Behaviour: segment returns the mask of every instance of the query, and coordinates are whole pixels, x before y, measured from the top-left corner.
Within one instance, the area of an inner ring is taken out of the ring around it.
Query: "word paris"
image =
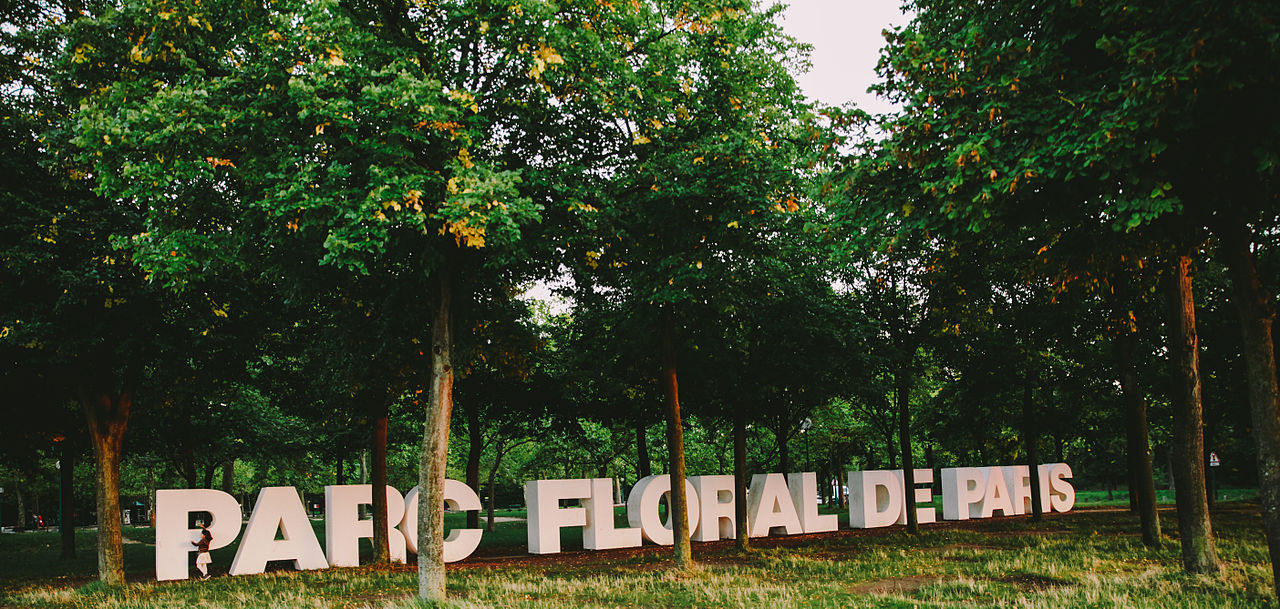
[[[262,573],[269,561],[291,560],[299,570],[359,565],[359,539],[373,537],[373,520],[359,518],[360,506],[373,504],[371,485],[325,486],[325,547],[322,551],[296,490],[291,487],[262,488],[229,571],[231,575]],[[526,482],[525,495],[528,512],[528,549],[533,554],[559,553],[561,528],[583,527],[583,547],[592,550],[641,546],[644,539],[663,546],[674,543],[670,519],[663,523],[659,513],[660,500],[670,492],[670,476],[656,475],[641,479],[630,492],[626,505],[629,528],[615,527],[612,479],[542,480]],[[192,513],[208,513],[212,550],[229,545],[241,534],[242,510],[234,497],[215,489],[158,490],[156,500],[156,572],[158,581],[188,578],[188,553],[193,552],[201,530],[187,528]],[[1025,514],[1032,510],[1032,486],[1027,466],[942,469],[942,519],[951,520]],[[749,536],[768,536],[773,528],[792,534],[836,531],[838,515],[818,513],[817,474],[807,473],[754,475],[748,493]],[[848,472],[849,522],[854,529],[906,523],[902,470]],[[694,541],[729,539],[735,536],[734,480],[732,475],[691,476],[686,480],[688,528]],[[389,550],[394,561],[404,562],[408,552],[417,552],[418,487],[403,496],[394,488],[387,488]],[[1039,465],[1040,505],[1044,511],[1069,511],[1075,503],[1071,468],[1064,463]],[[479,545],[481,529],[453,529],[444,541],[444,561],[454,562],[468,557]],[[447,479],[444,491],[446,505],[452,510],[479,510],[482,504],[474,491],[464,483]],[[933,469],[916,469],[915,500],[919,505],[932,502]],[[937,515],[934,507],[917,507],[918,523],[936,523]],[[578,507],[561,507],[561,502],[577,500]]]

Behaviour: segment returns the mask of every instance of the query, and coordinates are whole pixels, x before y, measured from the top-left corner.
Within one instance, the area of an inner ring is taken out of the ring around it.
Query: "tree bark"
[[[646,427],[643,418],[638,418],[635,423],[635,427],[637,450],[638,471],[639,479],[652,475],[651,462],[647,442],[647,436]]]
[[[674,333],[674,318],[669,304],[661,310],[661,352],[663,367],[663,383],[668,415],[668,449],[670,465],[671,497],[669,514],[674,537],[673,558],[678,569],[691,569],[694,564],[691,551],[690,533],[687,515],[688,500],[685,485],[686,474],[681,415],[678,393],[677,366]]]
[[[466,467],[466,484],[479,494],[481,490],[480,483],[480,465],[483,449],[483,437],[478,409],[474,404],[469,407],[464,408],[467,418],[468,440],[468,455]],[[466,516],[467,528],[474,529],[479,527],[479,511],[468,511]]]
[[[735,409],[733,439],[734,492],[735,502],[735,546],[740,551],[750,550],[747,496],[746,445],[746,415],[743,408]]]
[[[915,499],[915,486],[913,453],[911,444],[909,398],[909,377],[907,372],[904,370],[897,373],[895,392],[898,409],[898,430],[900,449],[902,454],[904,489],[904,509],[906,514],[907,532],[911,534],[917,533],[919,527]]]
[[[1024,383],[1023,401],[1022,408],[1024,441],[1026,445],[1026,464],[1028,468],[1032,502],[1032,521],[1043,521],[1043,506],[1040,499],[1042,491],[1040,478],[1038,474],[1040,459],[1038,451],[1038,442],[1039,434],[1035,422],[1034,388],[1029,374]]]
[[[790,472],[791,467],[787,429],[788,425],[785,421],[779,421],[779,425],[775,431],[777,443],[779,447],[779,468],[781,472],[786,473]]]
[[[1148,432],[1147,408],[1134,362],[1134,354],[1137,340],[1135,335],[1127,331],[1123,331],[1116,339],[1116,352],[1125,411],[1127,449],[1132,491],[1131,495],[1135,501],[1140,518],[1143,542],[1147,547],[1158,548],[1161,544],[1161,535]]]
[[[1194,300],[1189,272],[1191,261],[1186,255],[1177,258],[1172,265],[1172,276],[1165,282],[1170,313],[1170,330],[1169,334],[1173,385],[1172,397],[1174,419],[1173,432],[1173,465],[1182,555],[1185,571],[1192,573],[1213,573],[1220,570],[1209,514],[1205,484],[1202,406]]]
[[[371,476],[373,535],[373,560],[375,564],[389,565],[391,561],[388,530],[387,475],[387,441],[389,412],[388,407],[389,392],[384,390],[372,390],[372,398],[378,401],[372,405],[374,412],[372,423],[372,459]]]
[[[127,391],[117,394],[101,391],[91,393],[82,389],[81,401],[85,411],[96,462],[96,502],[98,526],[97,547],[99,580],[108,585],[121,585],[125,583],[123,563],[122,521],[119,497],[119,465],[121,457],[123,438],[132,404],[132,394]]]
[[[221,490],[228,494],[234,494],[234,467],[235,461],[234,458],[229,460],[222,465],[222,472]]]
[[[420,488],[418,531],[418,545],[419,597],[429,601],[444,601],[446,597],[443,546],[444,537],[443,512],[449,428],[452,410],[453,367],[451,359],[452,341],[452,316],[453,282],[451,262],[446,261],[440,271],[439,292],[436,297],[436,309],[432,327],[432,365],[420,460],[419,484]]]
[[[496,499],[496,475],[499,469],[501,461],[505,455],[507,449],[503,444],[505,443],[499,443],[496,447],[494,463],[489,471],[488,478],[488,487],[489,495],[487,505],[487,522],[485,528],[487,532],[493,531],[495,526],[494,518],[496,509],[495,505]]]
[[[70,439],[65,439],[61,442],[60,467],[60,486],[59,519],[61,543],[61,549],[60,558],[64,560],[76,558],[75,536],[74,507],[74,471],[76,452],[72,447]]]
[[[1239,226],[1224,242],[1228,270],[1232,281],[1232,299],[1235,303],[1240,323],[1251,410],[1252,434],[1256,449],[1263,523],[1271,559],[1275,585],[1273,591],[1280,595],[1280,384],[1277,379],[1273,325],[1276,313],[1271,297],[1263,288],[1249,244],[1252,240],[1246,226]]]

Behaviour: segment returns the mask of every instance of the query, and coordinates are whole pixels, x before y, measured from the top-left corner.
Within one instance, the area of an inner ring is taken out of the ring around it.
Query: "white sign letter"
[[[526,482],[524,491],[528,514],[528,548],[530,553],[539,554],[560,553],[560,527],[585,526],[587,522],[587,513],[584,507],[560,508],[558,503],[562,500],[587,499],[591,497],[591,485],[588,479],[563,479],[559,480],[538,480]]]
[[[687,479],[695,490],[700,504],[700,517],[696,532],[691,539],[699,542],[714,541],[721,539],[734,539],[736,535],[735,525],[736,521],[734,479],[733,475],[690,476]]]
[[[359,565],[359,538],[373,538],[373,521],[359,519],[359,506],[372,504],[372,485],[333,485],[325,487],[325,510],[326,556],[331,567],[353,567]],[[386,485],[388,540],[390,555],[393,562],[406,562],[406,540],[401,531],[395,528],[404,517],[404,499],[396,488]]]
[[[233,575],[262,573],[267,563],[274,560],[293,560],[296,569],[323,569],[329,567],[322,550],[308,519],[297,491],[292,487],[267,487],[261,489],[249,521],[245,529],[242,541],[229,571]],[[283,540],[275,540],[277,532],[282,534]]]
[[[643,478],[633,487],[627,502],[627,514],[630,525],[641,529],[644,538],[658,545],[672,545],[674,541],[672,510],[668,515],[667,521],[663,523],[659,514],[659,506],[661,498],[670,492],[670,474],[659,474]],[[685,482],[687,503],[686,517],[691,537],[699,523],[700,512],[697,491],[687,478]],[[668,497],[669,507],[672,501]]]
[[[750,537],[767,537],[772,527],[785,527],[787,535],[803,533],[803,529],[794,503],[791,498],[784,475],[779,473],[769,474],[757,474],[753,476],[748,496],[749,530]]]
[[[810,471],[804,473],[792,473],[787,475],[788,485],[792,499],[798,510],[801,524],[804,532],[809,533],[836,531],[839,525],[837,514],[820,515],[818,509],[817,484],[816,473]]]
[[[157,490],[155,507],[156,573],[158,581],[188,579],[189,573],[187,553],[197,550],[193,542],[200,540],[201,530],[188,528],[188,515],[193,512],[210,512],[212,521],[205,524],[213,537],[208,548],[212,550],[226,546],[236,539],[240,532],[242,514],[240,506],[233,496],[218,490],[204,489],[188,489],[184,490]]]
[[[642,545],[641,528],[615,528],[612,495],[613,480],[609,478],[591,479],[591,496],[582,503],[587,515],[586,524],[583,533],[583,544],[585,549],[596,550],[617,548],[638,547]]]

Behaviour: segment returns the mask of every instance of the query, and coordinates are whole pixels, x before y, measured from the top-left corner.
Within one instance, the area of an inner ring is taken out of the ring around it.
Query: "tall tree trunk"
[[[335,469],[336,471],[335,476],[335,484],[341,486],[346,484],[345,463],[345,458],[340,455],[336,458]]]
[[[1232,298],[1235,302],[1242,333],[1242,342],[1248,378],[1248,390],[1251,407],[1252,433],[1256,449],[1263,520],[1272,566],[1276,593],[1280,595],[1280,385],[1277,378],[1273,324],[1276,314],[1271,297],[1263,289],[1249,244],[1252,240],[1246,227],[1240,225],[1225,244],[1227,263],[1232,282]]]
[[[466,467],[466,484],[479,494],[481,490],[480,483],[480,464],[483,448],[483,436],[480,421],[479,411],[475,404],[464,408],[466,413],[468,434],[468,455]],[[467,528],[474,529],[479,527],[479,511],[468,511],[466,516]]]
[[[1189,272],[1191,261],[1188,256],[1179,256],[1172,266],[1173,275],[1165,282],[1170,313],[1170,347],[1174,387],[1172,398],[1174,418],[1173,432],[1174,472],[1182,555],[1185,570],[1191,573],[1213,573],[1220,569],[1209,515],[1205,483],[1202,410],[1194,300]]]
[[[489,495],[487,505],[487,513],[488,519],[485,527],[486,531],[490,532],[494,530],[495,524],[494,520],[495,516],[496,488],[496,475],[499,470],[500,464],[504,456],[507,448],[502,441],[496,447],[494,463],[489,471],[488,478],[488,487]]]
[[[1040,478],[1038,472],[1040,461],[1038,446],[1039,433],[1036,425],[1033,382],[1029,372],[1027,377],[1024,381],[1023,401],[1022,408],[1024,441],[1026,445],[1026,464],[1028,468],[1032,502],[1032,521],[1043,521],[1043,506],[1040,499],[1042,491]]]
[[[214,463],[209,463],[206,468],[205,473],[204,480],[201,488],[208,489],[213,489],[213,481],[215,472],[218,468],[218,465]]]
[[[390,392],[385,389],[374,389],[371,397],[378,401],[373,405],[372,436],[372,465],[371,469],[373,532],[373,559],[375,564],[391,564],[389,544],[387,491],[387,444]]]
[[[635,428],[637,451],[638,473],[639,478],[644,478],[652,475],[651,464],[651,460],[648,448],[646,426],[643,418],[638,418],[635,422]]]
[[[98,525],[98,536],[97,547],[99,580],[108,585],[121,585],[125,583],[123,564],[122,520],[119,497],[119,465],[121,457],[123,438],[132,404],[132,394],[127,391],[118,394],[102,391],[91,393],[87,390],[82,390],[81,400],[85,411],[96,462],[96,502]]]
[[[918,532],[918,519],[916,511],[915,494],[914,462],[911,441],[909,395],[910,391],[908,374],[904,369],[897,374],[895,391],[898,409],[898,430],[900,449],[902,453],[904,489],[904,506],[907,524],[907,533],[914,534]]]
[[[733,435],[734,494],[735,500],[735,546],[740,551],[746,551],[750,549],[748,518],[747,491],[746,450],[746,417],[744,408],[735,409]]]
[[[26,521],[27,521],[24,490],[22,483],[15,484],[15,490],[17,510],[16,529],[21,531],[27,527]]]
[[[686,474],[681,415],[678,393],[677,366],[674,333],[674,321],[670,305],[665,305],[661,312],[661,351],[663,370],[663,383],[668,413],[668,449],[670,465],[671,499],[669,512],[674,537],[673,550],[675,566],[681,569],[691,568],[694,564],[691,551],[690,533],[687,515],[688,500],[685,485]]]
[[[234,494],[234,469],[235,459],[233,458],[222,464],[222,471],[221,490],[228,494]]]
[[[59,519],[61,543],[61,559],[74,559],[76,555],[75,541],[74,502],[74,470],[76,453],[69,439],[64,439],[61,443],[60,462],[60,486]]]
[[[1161,544],[1161,532],[1158,513],[1148,432],[1147,409],[1134,361],[1137,337],[1129,331],[1123,331],[1116,339],[1116,352],[1125,411],[1127,451],[1132,490],[1131,495],[1135,500],[1140,518],[1143,542],[1148,547],[1158,548]]]
[[[422,449],[420,454],[418,544],[419,597],[429,601],[444,601],[446,597],[443,552],[444,531],[443,522],[444,487],[446,475],[448,436],[452,410],[453,368],[451,359],[452,341],[451,323],[452,319],[453,282],[451,261],[446,261],[440,272],[439,292],[436,297],[436,311],[432,326],[432,365],[428,403],[426,407]]]

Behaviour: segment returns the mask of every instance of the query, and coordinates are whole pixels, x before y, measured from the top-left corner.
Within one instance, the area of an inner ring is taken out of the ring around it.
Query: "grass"
[[[1271,571],[1256,503],[1220,503],[1213,515],[1224,571],[1214,576],[1191,576],[1181,573],[1174,512],[1162,509],[1162,522],[1169,537],[1160,551],[1141,546],[1136,518],[1122,510],[1088,509],[1051,517],[1038,525],[1023,517],[926,526],[920,535],[908,536],[899,528],[756,540],[761,549],[739,555],[729,543],[694,545],[699,566],[691,571],[670,570],[670,550],[663,548],[601,552],[572,552],[546,557],[524,555],[524,522],[500,523],[477,556],[449,568],[449,608],[512,607],[526,608],[635,607],[908,608],[996,607],[1045,608],[1135,607],[1236,608],[1273,606]],[[69,608],[122,608],[285,607],[405,609],[416,606],[416,572],[412,567],[337,569],[308,572],[276,571],[265,575],[165,583],[145,582],[112,589],[92,582],[92,531],[81,531],[81,560],[65,565],[58,562],[56,532],[0,536],[0,607]],[[126,564],[135,578],[145,581],[153,568],[152,547],[139,543],[126,545]],[[126,536],[142,542],[151,530],[126,528]],[[215,562],[223,573],[232,556],[215,554]],[[570,534],[565,534],[565,547],[575,547]]]

